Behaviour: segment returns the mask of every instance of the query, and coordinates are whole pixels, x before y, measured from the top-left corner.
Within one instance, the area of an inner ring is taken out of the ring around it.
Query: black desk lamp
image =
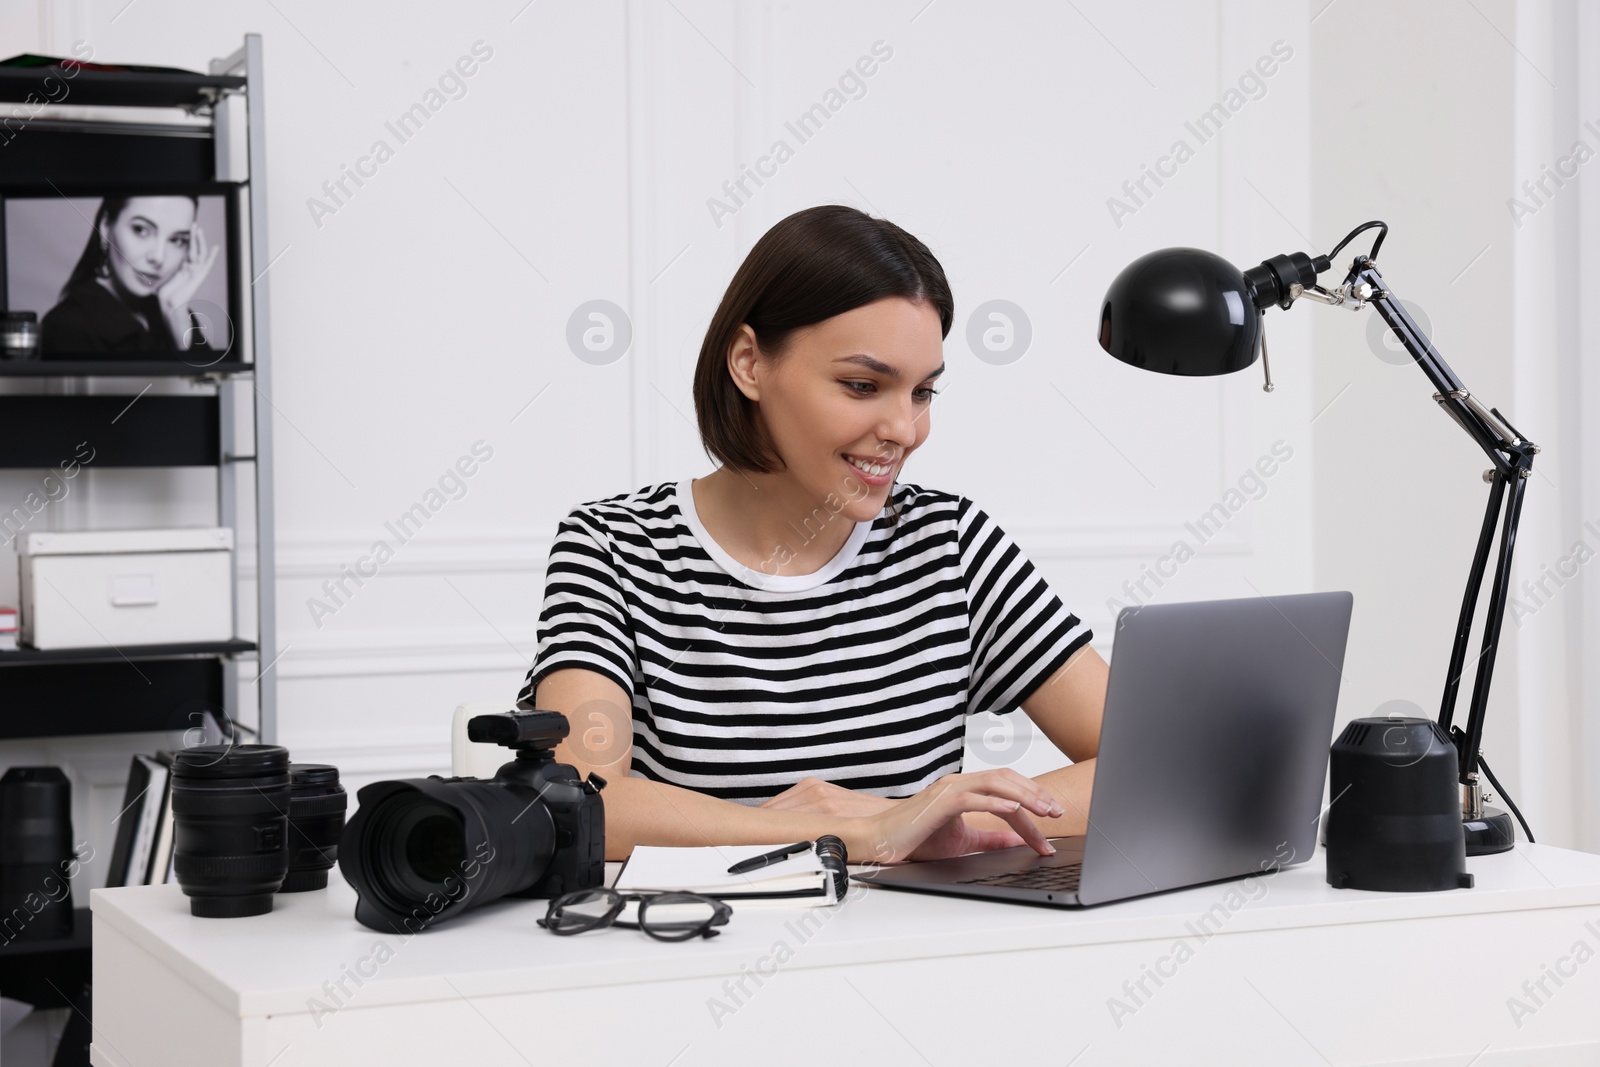
[[[1254,363],[1258,342],[1266,376],[1265,391],[1272,390],[1263,325],[1265,310],[1274,304],[1286,310],[1300,297],[1355,311],[1371,304],[1435,387],[1434,400],[1479,444],[1494,466],[1483,475],[1490,486],[1489,501],[1473,560],[1450,659],[1438,725],[1455,747],[1466,855],[1506,851],[1514,845],[1514,829],[1507,813],[1486,807],[1478,775],[1480,767],[1515,814],[1530,842],[1526,822],[1479,752],[1481,733],[1510,582],[1510,568],[1526,483],[1538,447],[1521,436],[1496,409],[1486,408],[1467,390],[1387,286],[1374,263],[1388,226],[1376,220],[1357,227],[1325,257],[1296,253],[1276,256],[1243,272],[1211,252],[1189,248],[1171,248],[1149,253],[1123,269],[1108,289],[1102,312],[1098,342],[1112,355],[1130,365],[1167,374],[1205,376],[1233,373]],[[1511,493],[1504,520],[1466,730],[1451,725],[1477,600],[1508,487]],[[1356,256],[1342,283],[1331,290],[1318,285],[1317,276],[1330,269],[1332,259],[1358,234],[1376,227],[1380,231],[1369,252]]]

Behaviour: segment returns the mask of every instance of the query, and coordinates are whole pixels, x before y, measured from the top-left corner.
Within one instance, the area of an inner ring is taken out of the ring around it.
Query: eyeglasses
[[[631,929],[641,929],[650,936],[663,941],[684,941],[695,937],[712,938],[721,932],[713,928],[726,924],[733,911],[731,906],[717,899],[686,892],[624,893],[604,887],[574,891],[552,899],[546,917],[537,923],[554,934],[567,936],[610,925]],[[628,902],[638,902],[637,922],[620,921],[617,917]]]

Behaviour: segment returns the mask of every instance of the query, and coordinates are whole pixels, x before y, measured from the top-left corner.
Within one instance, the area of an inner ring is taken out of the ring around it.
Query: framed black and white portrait
[[[32,311],[38,316],[40,356],[45,359],[178,359],[202,368],[229,358],[238,359],[239,283],[233,267],[238,258],[237,191],[224,184],[155,190],[107,190],[103,196],[53,191],[8,192],[0,198],[3,256],[0,267],[6,311]]]

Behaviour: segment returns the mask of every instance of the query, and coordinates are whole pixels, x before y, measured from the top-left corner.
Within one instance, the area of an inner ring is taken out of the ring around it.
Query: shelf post
[[[259,741],[276,744],[277,706],[276,663],[281,654],[276,637],[274,525],[274,484],[269,282],[270,248],[268,244],[262,35],[250,32],[240,50],[210,66],[214,75],[242,69],[246,81],[247,149],[250,251],[250,277],[253,378],[253,418],[256,500],[257,618],[258,671],[257,684]]]

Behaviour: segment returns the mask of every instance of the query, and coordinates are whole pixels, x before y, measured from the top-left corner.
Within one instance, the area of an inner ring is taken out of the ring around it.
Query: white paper
[[[778,862],[744,874],[727,874],[727,868],[743,860],[775,850],[778,846],[768,844],[694,847],[635,846],[615,885],[618,890],[676,890],[733,897],[740,893],[758,892],[763,893],[810,889],[821,889],[824,894],[831,894],[831,875],[813,849],[798,853]]]

